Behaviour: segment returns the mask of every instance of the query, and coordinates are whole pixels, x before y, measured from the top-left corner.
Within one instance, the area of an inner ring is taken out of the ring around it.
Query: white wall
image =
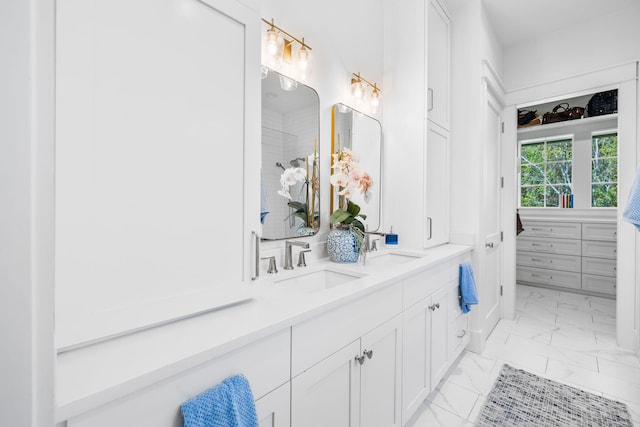
[[[334,104],[342,102],[381,120],[387,89],[383,84],[383,24],[382,1],[352,0],[348,1],[330,0],[319,2],[301,2],[293,0],[262,0],[261,5],[261,17],[268,20],[275,19],[275,24],[298,38],[304,37],[306,43],[311,46],[313,55],[312,72],[304,83],[317,91],[320,99],[320,183],[321,193],[320,232],[315,236],[302,239],[311,243],[313,249],[307,259],[311,259],[327,256],[323,246],[328,232],[329,218],[331,127],[331,109]],[[366,105],[357,106],[350,93],[351,74],[361,72],[362,77],[381,86],[382,103],[375,114]],[[276,255],[280,265],[284,255],[284,242],[262,242],[263,256]],[[361,207],[363,213],[367,213],[366,205]],[[263,23],[263,32],[267,30],[267,25]],[[267,265],[263,263],[261,267],[265,270]],[[372,190],[379,191],[379,187]]]
[[[636,8],[619,12],[614,12],[610,15],[576,25],[548,34],[533,34],[529,42],[511,47],[504,51],[504,83],[507,90],[514,90],[540,83],[548,82],[636,60],[640,57],[640,3]]]
[[[53,64],[53,18],[52,3],[47,1],[6,0],[0,3],[0,57],[4,58],[0,71],[0,149],[0,264],[0,340],[2,344],[0,352],[0,425],[31,426],[51,426],[53,418],[53,353],[52,214],[51,197],[53,136],[52,132]]]
[[[472,255],[480,301],[492,299],[489,293],[495,292],[495,288],[484,281],[484,246],[481,197],[484,185],[482,164],[484,145],[482,135],[484,111],[482,87],[482,78],[488,63],[496,75],[493,79],[499,87],[503,60],[501,48],[486,18],[480,2],[467,2],[453,10],[452,41],[452,106],[451,131],[451,241],[455,243],[473,244],[475,250]],[[471,313],[471,341],[469,349],[480,352],[484,345],[481,337],[486,334],[485,328],[486,310],[491,309],[481,305]]]

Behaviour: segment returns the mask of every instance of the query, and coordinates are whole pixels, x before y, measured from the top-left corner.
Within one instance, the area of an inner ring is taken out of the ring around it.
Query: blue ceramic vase
[[[359,257],[359,250],[356,245],[356,237],[347,229],[334,228],[329,233],[327,239],[327,249],[331,261],[339,263],[356,263]]]

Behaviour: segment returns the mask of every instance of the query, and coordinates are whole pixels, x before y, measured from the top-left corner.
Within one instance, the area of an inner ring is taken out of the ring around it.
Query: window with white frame
[[[593,134],[591,148],[591,207],[617,207],[618,173],[618,137],[617,132],[604,132],[606,133]]]
[[[573,137],[568,136],[527,141],[522,141],[520,147],[520,207],[559,207],[561,194],[572,194],[573,168]]]

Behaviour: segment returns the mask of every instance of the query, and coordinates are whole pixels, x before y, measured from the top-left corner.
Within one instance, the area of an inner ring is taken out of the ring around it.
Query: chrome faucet
[[[370,235],[386,236],[385,235],[385,233],[381,232],[373,232],[365,231],[364,234],[365,234],[364,245],[364,250],[365,252],[376,251],[377,247],[376,243],[379,239],[375,239],[371,245],[370,239]]]
[[[285,259],[283,268],[286,270],[290,270],[293,269],[292,254],[292,246],[298,246],[304,249],[309,249],[309,243],[302,241],[285,241]]]

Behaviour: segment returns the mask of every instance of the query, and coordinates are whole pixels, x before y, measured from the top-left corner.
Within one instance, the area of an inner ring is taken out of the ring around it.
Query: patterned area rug
[[[505,364],[485,403],[475,425],[480,426],[599,426],[634,426],[625,404],[555,382]]]

